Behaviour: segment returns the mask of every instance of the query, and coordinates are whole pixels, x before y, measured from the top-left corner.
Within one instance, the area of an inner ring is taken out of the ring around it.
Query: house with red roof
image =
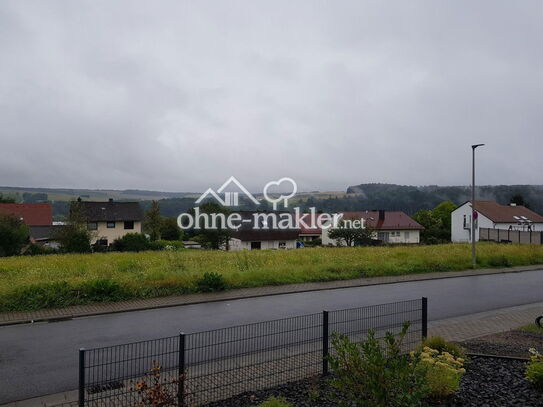
[[[420,242],[420,231],[425,228],[402,211],[395,211],[375,210],[373,211],[339,212],[343,215],[343,220],[364,220],[364,224],[369,228],[374,231],[374,238],[383,242],[389,243],[414,244]],[[311,241],[320,238],[324,246],[336,246],[342,244],[336,240],[329,238],[329,228],[320,228],[310,223],[310,214],[304,214],[302,219],[306,220],[308,227],[302,226],[299,238],[303,241]]]
[[[0,206],[0,214],[12,215],[23,220],[24,223],[28,226],[48,226],[52,225],[52,207],[50,203],[21,204],[11,203],[2,203]]]

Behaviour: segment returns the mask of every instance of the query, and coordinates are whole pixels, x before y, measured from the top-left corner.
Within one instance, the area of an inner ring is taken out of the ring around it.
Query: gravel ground
[[[500,333],[485,336],[472,340],[460,343],[468,352],[507,356],[522,357],[529,358],[528,348],[532,347],[537,349],[543,353],[543,334],[516,330]]]
[[[461,388],[453,398],[439,402],[434,400],[429,402],[431,406],[454,407],[497,407],[508,406],[531,407],[543,407],[543,394],[534,389],[524,378],[524,361],[495,358],[472,357],[466,367],[467,371],[462,380]],[[330,396],[333,392],[324,379],[316,378],[287,384],[264,391],[241,395],[227,400],[211,404],[207,407],[241,407],[256,406],[269,397],[273,396],[286,398],[294,407],[330,407],[339,405]]]

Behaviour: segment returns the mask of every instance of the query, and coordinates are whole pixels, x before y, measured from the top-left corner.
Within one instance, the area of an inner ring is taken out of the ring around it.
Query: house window
[[[130,230],[134,229],[134,221],[125,221],[124,224],[124,229],[126,230]]]
[[[286,242],[284,241],[280,241],[278,245],[279,249],[286,249]]]
[[[404,236],[406,240],[409,240],[410,236],[410,232],[409,231],[405,231],[407,232],[404,232]]]
[[[97,239],[96,245],[99,246],[108,246],[108,240],[106,239],[99,239],[98,241]]]
[[[466,215],[463,215],[463,227],[466,228],[467,221],[466,219]]]
[[[108,221],[107,224],[107,228],[115,228],[115,222],[113,221]]]
[[[89,222],[87,225],[88,230],[97,230],[97,226],[98,226],[97,222]]]
[[[261,249],[261,242],[259,241],[257,242],[251,242],[251,250],[257,250]]]

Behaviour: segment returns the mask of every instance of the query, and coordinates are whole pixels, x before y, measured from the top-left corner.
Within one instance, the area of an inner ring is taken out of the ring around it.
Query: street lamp
[[[476,252],[475,225],[475,221],[477,218],[477,214],[475,208],[475,148],[486,145],[484,144],[476,144],[471,146],[472,150],[472,190],[471,199],[472,205],[471,228],[472,254],[472,266],[475,270],[476,266]]]

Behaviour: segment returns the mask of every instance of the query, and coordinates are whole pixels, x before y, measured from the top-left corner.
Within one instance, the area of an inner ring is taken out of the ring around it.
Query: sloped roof
[[[232,237],[244,241],[261,241],[280,240],[280,241],[287,240],[297,240],[301,230],[296,228],[288,229],[272,229],[270,224],[267,229],[262,219],[259,219],[259,229],[254,229],[254,214],[257,213],[263,213],[261,214],[272,213],[278,214],[281,212],[253,211],[235,211],[240,214],[242,219],[241,227],[236,231],[232,231]]]
[[[52,208],[51,204],[47,203],[23,204],[3,203],[0,206],[0,213],[5,214],[13,215],[19,218],[22,218],[25,224],[29,226],[44,226],[52,224]]]
[[[422,230],[425,228],[402,211],[384,211],[384,219],[379,221],[379,211],[354,211],[352,212],[338,212],[343,214],[343,219],[348,220],[355,220],[364,219],[368,227],[377,230]],[[301,224],[301,235],[319,234],[321,229],[311,223],[311,219],[310,214],[303,214],[302,218],[309,227],[306,227]],[[315,220],[319,219],[320,214],[315,214]]]
[[[514,217],[516,216],[520,218],[524,217],[531,222],[539,223],[543,223],[543,217],[522,205],[511,206],[509,205],[501,205],[494,201],[488,201],[476,200],[475,202],[474,209],[496,223],[516,223],[520,220]]]
[[[118,221],[141,221],[143,218],[143,211],[138,202],[121,202],[109,201],[105,202],[84,201],[80,202],[89,222]]]
[[[49,225],[45,226],[29,226],[30,231],[30,235],[34,240],[39,241],[46,240],[55,239],[60,231],[65,225]]]
[[[356,212],[343,212],[344,216],[343,219],[358,219],[362,218],[365,219],[366,225],[372,229],[381,230],[422,230],[425,228],[402,211],[384,211],[384,219],[380,220],[379,217],[379,211],[360,211]]]

